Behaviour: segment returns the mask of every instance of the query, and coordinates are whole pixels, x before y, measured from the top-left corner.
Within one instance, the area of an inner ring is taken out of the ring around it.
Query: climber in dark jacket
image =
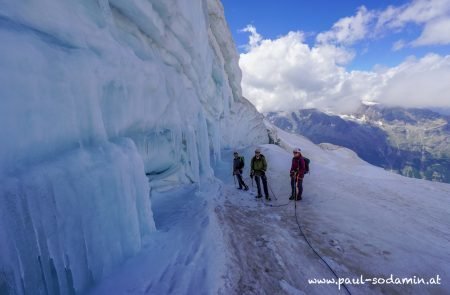
[[[294,157],[292,158],[292,162],[290,171],[291,185],[291,195],[289,200],[294,200],[298,201],[302,199],[303,186],[302,185],[303,180],[306,169],[305,162],[301,154],[301,151],[298,147],[293,150]]]
[[[248,187],[243,180],[242,175],[244,165],[244,161],[243,157],[239,156],[238,152],[234,152],[233,169],[233,174],[238,180],[239,185],[239,189],[240,189],[248,190],[249,188]]]
[[[256,149],[255,152],[255,156],[252,158],[251,163],[251,172],[250,177],[255,177],[255,179],[257,186],[258,194],[255,198],[261,198],[262,196],[260,183],[260,179],[262,180],[265,196],[266,199],[270,201],[271,199],[269,196],[267,182],[267,178],[265,174],[265,173],[267,169],[267,163],[265,159],[264,155],[261,154],[260,149]]]

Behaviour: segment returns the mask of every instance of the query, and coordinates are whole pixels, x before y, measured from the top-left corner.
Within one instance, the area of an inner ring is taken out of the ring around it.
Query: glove
[[[254,173],[253,169],[250,174],[250,177],[253,178],[254,174]]]
[[[290,171],[290,177],[294,177],[295,176],[295,172],[294,171]]]

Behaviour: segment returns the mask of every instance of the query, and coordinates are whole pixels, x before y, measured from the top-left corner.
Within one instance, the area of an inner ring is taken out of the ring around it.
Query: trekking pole
[[[294,189],[295,193],[295,209],[296,211],[296,207],[298,195],[298,175],[296,172],[295,177],[296,181],[295,182],[295,191]]]
[[[278,200],[278,199],[274,193],[270,185],[268,184],[269,189],[274,197],[276,199],[274,200]]]

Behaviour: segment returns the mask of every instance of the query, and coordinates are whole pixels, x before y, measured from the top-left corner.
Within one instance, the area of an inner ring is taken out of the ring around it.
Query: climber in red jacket
[[[293,151],[294,157],[292,158],[292,162],[290,171],[291,185],[291,195],[289,200],[294,200],[298,201],[302,199],[303,188],[302,184],[306,169],[305,161],[302,156],[300,148],[295,148]]]

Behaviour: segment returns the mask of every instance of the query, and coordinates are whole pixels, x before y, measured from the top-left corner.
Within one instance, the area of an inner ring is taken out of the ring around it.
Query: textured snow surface
[[[388,278],[391,274],[400,278],[430,278],[440,275],[442,285],[348,285],[352,294],[447,294],[449,290],[448,279],[450,275],[450,251],[448,246],[450,239],[450,185],[407,178],[388,172],[364,162],[348,149],[330,145],[315,145],[305,138],[284,132],[268,124],[268,128],[279,138],[281,147],[270,145],[262,145],[262,152],[267,158],[269,169],[267,175],[274,200],[269,204],[274,206],[290,204],[282,207],[269,207],[267,202],[254,200],[248,193],[242,192],[225,194],[224,204],[217,211],[225,232],[224,236],[229,252],[226,284],[232,294],[342,294],[335,285],[308,285],[308,278],[332,279],[333,275],[306,244],[295,222],[294,202],[287,200],[290,193],[289,172],[293,147],[300,147],[304,155],[311,159],[311,173],[305,177],[303,200],[297,203],[297,212],[303,231],[315,248],[342,278]],[[231,186],[233,181],[224,166],[222,179]],[[250,160],[253,151],[245,150],[245,157]]]
[[[222,275],[225,271],[224,244],[221,231],[214,213],[214,209],[220,190],[221,184],[215,181],[206,184],[200,189],[194,185],[187,185],[171,189],[164,192],[152,192],[152,204],[157,231],[152,235],[152,239],[137,256],[130,259],[89,292],[89,294],[217,294],[223,285]]]
[[[142,255],[131,260],[92,290],[91,294],[289,294],[346,294],[335,285],[309,285],[308,279],[333,279],[333,274],[307,245],[296,223],[294,202],[288,200],[290,193],[289,172],[293,147],[300,147],[305,155],[311,159],[311,173],[305,177],[303,200],[297,203],[297,214],[303,231],[313,246],[331,266],[341,278],[388,278],[391,274],[400,278],[419,278],[441,277],[441,285],[347,285],[352,294],[448,294],[448,284],[450,251],[448,245],[450,238],[450,209],[449,205],[450,185],[403,177],[370,165],[356,157],[352,151],[336,146],[328,145],[318,146],[302,137],[284,132],[269,125],[273,129],[272,134],[279,138],[281,146],[271,145],[260,146],[268,162],[268,181],[273,201],[255,200],[255,190],[249,177],[249,163],[255,147],[239,150],[245,159],[244,178],[251,189],[247,192],[237,190],[231,172],[233,150],[223,150],[222,160],[214,166],[215,174],[221,182],[204,183],[200,189],[186,187],[152,194],[158,238],[144,250]]]
[[[268,141],[261,117],[241,94],[237,54],[224,18],[222,4],[218,1],[107,0],[77,1],[32,0],[28,1],[1,1],[0,13],[0,178],[0,292],[66,293],[81,292],[107,274],[113,267],[141,250],[144,242],[155,231],[146,173],[152,187],[172,186],[176,184],[197,182],[213,177],[211,160],[220,160],[221,148]]]

